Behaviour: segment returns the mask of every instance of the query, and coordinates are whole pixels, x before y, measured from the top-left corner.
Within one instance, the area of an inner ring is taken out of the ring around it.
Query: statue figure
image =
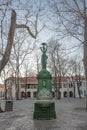
[[[42,53],[41,61],[42,65],[42,69],[46,69],[47,59],[48,58],[46,54],[47,48],[47,47],[46,43],[42,43],[42,47],[40,48],[43,54]]]

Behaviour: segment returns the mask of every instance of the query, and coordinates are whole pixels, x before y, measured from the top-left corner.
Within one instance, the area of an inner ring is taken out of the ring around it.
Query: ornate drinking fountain
[[[42,47],[40,48],[42,52],[41,62],[42,66],[42,67],[41,71],[37,74],[38,83],[37,94],[37,100],[34,105],[34,113],[33,118],[36,119],[54,119],[56,118],[55,105],[55,104],[52,100],[53,96],[52,95],[52,76],[48,70],[46,68],[47,62],[47,58],[48,58],[46,54],[47,50],[47,45],[46,43],[42,43]]]

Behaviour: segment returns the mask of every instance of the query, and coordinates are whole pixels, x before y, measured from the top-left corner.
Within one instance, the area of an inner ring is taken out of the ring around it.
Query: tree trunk
[[[79,81],[77,83],[78,94],[80,99],[81,99],[81,91],[80,93],[81,82],[79,78]]]
[[[10,56],[13,43],[14,36],[16,25],[16,12],[14,10],[12,11],[11,20],[10,27],[8,35],[7,44],[5,51],[2,58],[0,62],[0,75],[1,73],[1,72],[7,63],[9,59]]]
[[[0,75],[2,71],[5,66],[9,60],[9,58],[10,56],[13,43],[14,36],[16,25],[16,12],[14,10],[12,11],[11,20],[10,27],[8,35],[7,43],[5,51],[2,58],[0,62]],[[3,112],[1,108],[1,105],[0,108],[0,112]]]
[[[6,82],[4,83],[5,87],[5,99],[7,99],[7,87]]]
[[[73,88],[73,93],[74,93],[73,97],[76,98],[76,92],[75,83],[72,84]]]
[[[81,86],[77,86],[78,90],[78,94],[80,99],[81,99],[80,87]]]
[[[58,94],[57,87],[57,77],[54,77],[54,86],[55,94],[55,98],[58,98]]]
[[[3,111],[1,108],[1,105],[0,107],[0,113],[4,112]]]
[[[61,97],[60,91],[61,85],[61,78],[59,78],[59,82],[58,89],[58,99],[62,98]]]
[[[85,17],[84,22],[84,60],[83,58],[84,64],[85,73],[86,87],[86,110],[87,108],[87,17]]]
[[[55,70],[54,84],[55,94],[55,98],[58,99],[58,91],[57,78],[57,74]],[[55,68],[56,68],[56,67],[55,66]]]

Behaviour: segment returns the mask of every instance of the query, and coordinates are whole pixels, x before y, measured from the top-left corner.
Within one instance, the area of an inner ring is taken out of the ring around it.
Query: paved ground
[[[0,130],[87,130],[87,111],[85,109],[85,99],[72,99],[74,98],[69,99],[65,98],[67,99],[55,100],[54,99],[56,108],[57,119],[51,120],[33,120],[34,102],[37,100],[29,99],[25,99],[18,101],[14,101],[14,105],[13,110],[12,112],[8,112],[0,113]],[[4,104],[3,106],[4,101],[1,102],[3,108],[4,110]]]

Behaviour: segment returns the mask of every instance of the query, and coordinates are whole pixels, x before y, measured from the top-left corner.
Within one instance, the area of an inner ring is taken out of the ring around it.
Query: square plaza
[[[85,104],[86,100],[85,98],[79,99],[80,98],[73,99],[75,98],[64,98],[59,100],[53,99],[54,103],[55,101],[55,106],[57,118],[52,120],[33,120],[34,104],[36,101],[36,99],[31,99],[15,100],[13,102],[13,111],[9,112],[0,113],[0,130],[87,130],[87,112],[85,108]],[[4,100],[1,100],[1,104],[4,110]]]

